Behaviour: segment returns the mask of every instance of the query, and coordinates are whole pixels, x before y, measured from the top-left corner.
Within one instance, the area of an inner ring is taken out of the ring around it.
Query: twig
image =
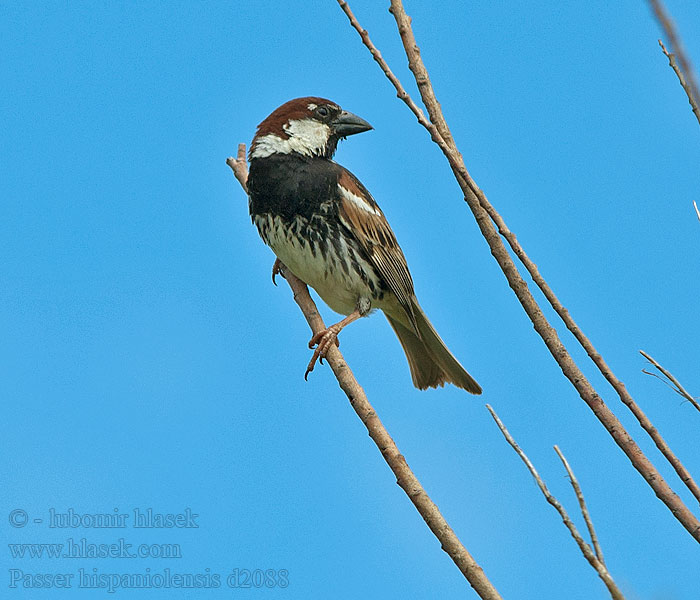
[[[231,157],[227,158],[226,162],[232,170],[236,178],[247,193],[247,186],[248,168],[246,158],[246,145],[242,143],[238,145],[236,158]]]
[[[698,220],[700,220],[700,209],[699,209],[696,201],[693,201],[693,203]]]
[[[675,54],[668,52],[663,42],[659,38],[658,42],[663,52],[669,60],[669,65],[677,75],[680,84],[686,93],[690,105],[693,112],[700,123],[700,109],[694,93],[690,85],[687,81],[677,63]]]
[[[379,449],[383,457],[395,475],[398,484],[405,492],[440,543],[443,550],[448,554],[477,593],[484,600],[500,600],[501,597],[478,564],[463,545],[422,486],[369,402],[366,395],[337,347],[332,344],[326,355],[326,359],[336,377],[340,387],[345,393],[351,405],[367,429],[370,436]],[[305,283],[287,269],[283,274],[293,293],[294,299],[300,308],[314,334],[323,331],[326,327],[311,296]],[[245,144],[239,144],[237,158],[229,157],[226,161],[245,191],[248,171],[245,157]]]
[[[565,525],[576,542],[585,558],[594,569],[605,585],[614,600],[625,600],[602,560],[602,551],[598,556],[599,548],[597,544],[597,538],[593,538],[596,545],[596,554],[592,549],[590,545],[584,540],[566,511],[558,500],[551,493],[530,460],[514,439],[491,406],[485,405],[507,441],[526,465],[548,503],[556,509]],[[575,479],[566,462],[565,464],[573,483]],[[555,449],[560,456],[564,460],[556,445]],[[589,524],[589,531],[592,531],[592,524]],[[588,525],[590,516],[586,521]]]
[[[556,331],[547,320],[498,235],[504,235],[517,255],[530,272],[579,341],[586,339],[539,274],[535,265],[526,255],[502,219],[470,176],[451,136],[432,88],[407,16],[400,0],[391,0],[390,12],[394,15],[411,69],[416,77],[422,97],[431,119],[427,120],[390,69],[344,0],[336,0],[382,69],[396,89],[398,97],[406,103],[443,152],[449,163],[491,251],[536,330],[568,379],[634,466],[652,488],[657,496],[697,541],[700,541],[700,522],[675,493],[593,388],[560,340]],[[654,434],[657,445],[666,448],[664,455],[674,457],[657,432],[589,342],[586,350],[627,405],[635,408],[634,412],[647,431]],[[684,474],[686,473],[679,460],[674,460]],[[498,225],[498,233],[493,224]]]
[[[700,411],[700,404],[680,383],[670,372],[663,367],[653,358],[647,353],[641,350],[640,349],[640,354],[646,358],[649,362],[665,376],[668,382],[662,379],[655,374],[644,370],[642,371],[647,374],[655,376],[668,385],[677,393],[689,401],[694,406],[696,410]]]
[[[662,41],[658,40],[659,45],[669,61],[669,64],[676,74],[688,98],[689,103],[693,112],[700,124],[700,93],[692,66],[686,54],[673,22],[665,8],[660,0],[649,0],[650,5],[661,27],[664,31],[671,47],[671,52],[667,51]],[[676,54],[679,64],[676,60]]]
[[[656,373],[654,373],[645,369],[642,369],[642,372],[646,374],[656,378],[660,381],[666,386],[673,391],[677,393],[677,391],[675,387],[671,385],[671,383]]]
[[[567,460],[557,445],[553,447],[562,462],[566,470],[580,506],[580,509],[588,530],[595,553],[600,563],[605,564],[601,547],[589,512],[581,489],[577,479],[574,474]]]

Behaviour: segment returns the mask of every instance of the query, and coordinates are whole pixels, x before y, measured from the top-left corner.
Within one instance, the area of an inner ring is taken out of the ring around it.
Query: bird
[[[308,348],[316,348],[305,374],[306,378],[320,357],[321,362],[343,328],[378,308],[383,312],[397,336],[406,356],[414,386],[422,390],[450,383],[473,394],[481,394],[481,387],[449,350],[430,322],[419,304],[405,257],[384,214],[370,193],[355,175],[333,160],[340,139],[374,129],[368,122],[327,99],[311,96],[291,100],[281,105],[259,124],[249,149],[249,172],[247,182],[250,216],[260,236],[276,255],[272,277],[286,269],[315,290],[330,309],[346,317],[312,337]]]

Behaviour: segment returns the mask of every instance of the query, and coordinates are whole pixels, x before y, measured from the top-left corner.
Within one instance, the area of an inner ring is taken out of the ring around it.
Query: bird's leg
[[[341,330],[348,325],[358,319],[368,314],[370,310],[370,299],[362,298],[358,301],[357,308],[352,313],[337,323],[314,335],[309,342],[309,348],[315,348],[312,358],[307,367],[304,378],[307,379],[309,373],[313,371],[317,359],[322,363],[330,346],[334,343],[338,346],[339,344],[337,337]]]
[[[278,274],[284,277],[284,271],[286,268],[284,264],[277,257],[273,265],[272,272],[272,281],[275,286],[277,285],[275,279]]]

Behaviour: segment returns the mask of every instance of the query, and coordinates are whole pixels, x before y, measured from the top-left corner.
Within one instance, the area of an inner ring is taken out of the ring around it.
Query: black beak
[[[354,114],[346,111],[343,111],[332,123],[334,129],[337,135],[344,137],[374,129],[368,122]]]

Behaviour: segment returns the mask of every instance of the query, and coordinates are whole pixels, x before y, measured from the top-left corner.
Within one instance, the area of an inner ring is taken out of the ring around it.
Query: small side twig
[[[248,168],[246,158],[246,144],[242,143],[238,145],[237,157],[229,157],[226,159],[226,163],[232,170],[236,178],[247,193],[247,186]]]
[[[442,548],[454,562],[482,600],[501,600],[501,597],[480,566],[466,549],[412,471],[392,438],[384,426],[336,345],[331,345],[325,357],[347,399],[367,429],[369,434],[396,477],[397,483],[407,495],[440,543]],[[313,333],[316,334],[327,329],[309,292],[306,284],[296,277],[288,269],[282,273],[292,290],[294,299],[300,308]],[[248,171],[245,144],[239,144],[236,158],[230,157],[225,160],[246,192]]]
[[[669,65],[676,74],[682,87],[686,93],[690,105],[692,110],[699,122],[700,122],[700,110],[698,103],[697,97],[692,89],[692,85],[687,82],[683,72],[680,68],[677,63],[675,54],[669,53],[662,41],[659,38],[658,42],[663,52],[669,60]]]
[[[538,486],[548,503],[553,506],[558,513],[586,559],[596,572],[607,588],[613,600],[624,600],[624,596],[617,586],[602,559],[602,552],[597,544],[597,537],[593,538],[596,548],[595,552],[583,538],[561,503],[552,495],[545,483],[530,460],[512,436],[491,406],[487,403],[486,407],[509,444],[515,451],[524,463],[534,478]],[[564,462],[573,484],[575,479],[568,465],[556,446],[555,449]],[[590,531],[594,531],[589,515],[586,521]],[[579,487],[577,495],[581,492]],[[582,509],[586,504],[582,503]]]
[[[665,380],[654,373],[642,369],[644,373],[658,378],[665,383],[672,389],[691,403],[696,410],[700,411],[700,404],[697,399],[692,396],[669,371],[662,366],[652,357],[647,353],[641,350],[639,352],[667,379]]]
[[[660,0],[648,0],[656,19],[665,33],[672,51],[668,52],[661,39],[658,43],[669,61],[669,64],[676,74],[682,87],[687,95],[691,108],[700,124],[700,93],[691,63],[687,57],[681,41],[674,24],[667,11]]]
[[[566,470],[580,506],[581,512],[587,527],[596,556],[601,563],[605,564],[601,547],[589,512],[586,504],[585,499],[577,479],[574,474],[567,460],[557,445],[553,447],[562,462]]]

